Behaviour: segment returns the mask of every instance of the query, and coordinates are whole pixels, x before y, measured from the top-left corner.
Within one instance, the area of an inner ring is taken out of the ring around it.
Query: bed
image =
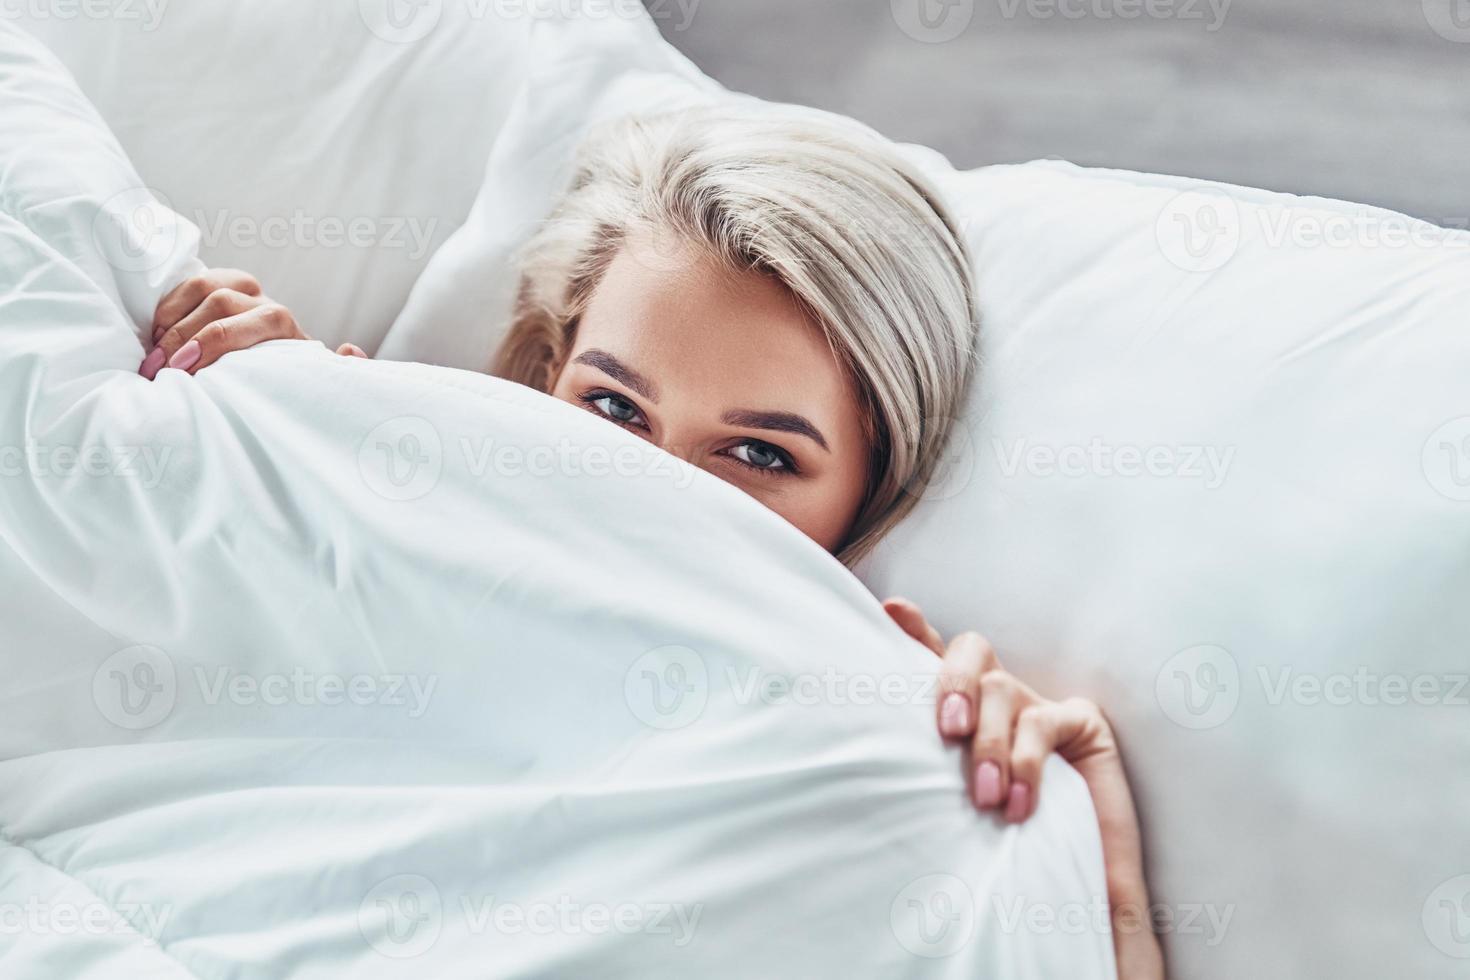
[[[948,461],[913,515],[853,574],[732,489],[562,405],[481,374],[514,290],[507,259],[551,204],[579,135],[616,114],[743,97],[723,90],[666,45],[636,8],[595,15],[476,16],[470,6],[426,5],[433,22],[385,22],[364,5],[199,4],[154,25],[21,19],[0,34],[4,302],[0,315],[0,390],[7,469],[0,500],[5,686],[0,694],[0,906],[14,910],[0,960],[14,976],[1113,976],[1097,832],[1081,781],[1054,763],[1036,820],[1015,829],[978,816],[965,804],[960,758],[933,734],[932,659],[887,622],[872,593],[914,596],[945,630],[984,628],[1016,672],[1046,693],[1091,695],[1114,719],[1143,813],[1157,915],[1175,976],[1456,976],[1469,952],[1470,851],[1455,818],[1470,806],[1465,685],[1470,583],[1470,236],[1342,202],[1049,162],[957,172],[931,150],[908,149],[960,209],[979,284],[985,357]],[[361,342],[381,360],[341,360],[317,344],[271,343],[191,377],[136,378],[152,303],[202,263],[251,267],[324,343]],[[363,218],[364,239],[334,246],[322,223]],[[302,214],[285,243],[259,232]]]

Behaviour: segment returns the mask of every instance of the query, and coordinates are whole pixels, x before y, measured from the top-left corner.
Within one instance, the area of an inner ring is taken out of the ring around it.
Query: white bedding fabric
[[[977,816],[966,802],[959,758],[933,732],[932,657],[897,632],[865,589],[821,550],[744,495],[574,408],[482,375],[334,357],[315,343],[278,343],[230,357],[198,376],[138,377],[139,333],[159,295],[195,268],[195,230],[161,210],[139,225],[138,177],[58,64],[11,25],[0,24],[0,488],[0,971],[14,978],[921,976],[1101,980],[1114,974],[1099,904],[1104,887],[1097,830],[1084,785],[1066,766],[1049,766],[1039,814],[1019,829]]]

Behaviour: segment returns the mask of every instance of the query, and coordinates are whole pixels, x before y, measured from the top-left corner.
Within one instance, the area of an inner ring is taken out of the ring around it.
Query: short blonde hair
[[[839,558],[849,565],[861,557],[911,509],[940,460],[972,373],[977,327],[970,268],[962,238],[935,193],[896,147],[875,133],[842,117],[788,107],[721,106],[624,120],[588,138],[579,153],[571,186],[552,215],[520,256],[521,280],[515,316],[492,369],[497,375],[549,392],[572,345],[578,321],[613,257],[635,229],[672,235],[700,247],[733,270],[759,271],[781,281],[821,330],[858,391],[872,454],[865,497]]]

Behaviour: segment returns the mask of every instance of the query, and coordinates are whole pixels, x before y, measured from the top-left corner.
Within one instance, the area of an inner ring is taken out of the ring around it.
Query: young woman
[[[855,124],[817,113],[720,108],[627,121],[587,142],[565,198],[522,255],[520,298],[493,372],[584,408],[737,485],[849,564],[861,557],[911,509],[935,468],[971,377],[978,329],[968,259],[958,232],[936,196],[893,145]],[[1015,823],[1035,812],[1044,758],[1057,751],[1086,778],[1101,824],[1121,977],[1162,977],[1161,951],[1149,927],[1137,818],[1112,731],[1097,706],[1079,699],[1048,701],[1005,671],[987,641],[969,632],[945,642],[914,603],[892,598],[884,606],[904,631],[942,658],[943,691],[936,718],[942,736],[967,743],[973,804]],[[178,286],[158,307],[145,378],[167,368],[195,373],[229,353],[272,339],[307,339],[288,310],[263,295],[260,284],[243,271],[217,270]],[[349,344],[339,353],[365,356]]]

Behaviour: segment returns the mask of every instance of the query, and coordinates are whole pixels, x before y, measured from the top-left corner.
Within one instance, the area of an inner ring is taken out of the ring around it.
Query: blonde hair
[[[977,328],[969,264],[961,237],[933,191],[891,143],[857,123],[815,111],[790,108],[717,107],[626,119],[588,139],[579,153],[571,186],[555,211],[522,252],[520,290],[513,321],[491,370],[501,376],[548,392],[553,387],[588,301],[620,247],[636,229],[672,235],[703,248],[729,268],[769,274],[785,286],[817,325],[858,390],[872,454],[865,498],[838,558],[851,565],[912,509],[940,460],[971,375]]]

